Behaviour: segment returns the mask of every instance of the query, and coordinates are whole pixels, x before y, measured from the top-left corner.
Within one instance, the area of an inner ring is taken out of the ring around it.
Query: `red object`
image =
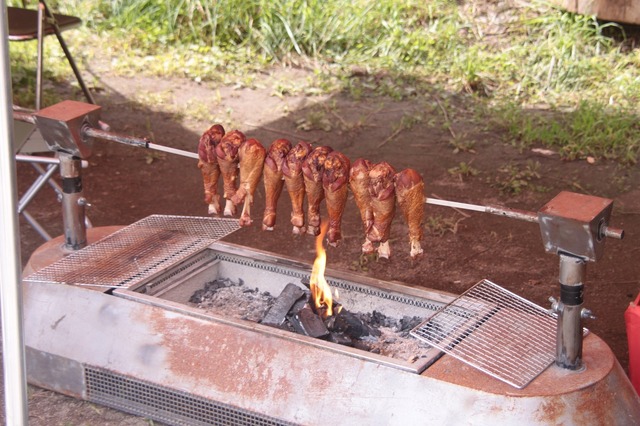
[[[630,379],[637,393],[640,394],[640,293],[635,301],[631,303],[625,312],[625,319],[629,351],[629,373]]]

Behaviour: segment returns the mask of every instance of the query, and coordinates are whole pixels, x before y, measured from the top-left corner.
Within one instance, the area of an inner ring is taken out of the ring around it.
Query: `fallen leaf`
[[[556,154],[556,152],[552,150],[539,148],[534,148],[531,150],[534,154],[535,153],[547,156],[551,156]]]

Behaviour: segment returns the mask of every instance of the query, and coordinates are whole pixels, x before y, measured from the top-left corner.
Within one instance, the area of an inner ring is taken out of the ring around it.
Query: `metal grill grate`
[[[152,215],[126,227],[26,277],[24,281],[46,283],[63,283],[85,286],[110,287],[128,287],[161,271],[179,262],[239,228],[238,219],[228,219],[180,216]]]
[[[411,335],[484,372],[515,387],[522,389],[547,368],[555,360],[556,340],[556,317],[544,309],[510,292],[487,280],[482,280],[411,331]]]
[[[216,402],[200,397],[167,388],[102,369],[93,367],[85,367],[85,378],[87,389],[87,400],[171,425],[197,426],[201,425],[240,426],[267,426],[294,425],[286,422],[264,415],[252,412],[229,405]]]

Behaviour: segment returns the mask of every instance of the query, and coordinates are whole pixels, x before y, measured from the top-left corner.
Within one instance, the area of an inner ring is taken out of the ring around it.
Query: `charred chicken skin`
[[[333,151],[327,155],[324,165],[323,186],[329,219],[327,238],[329,245],[336,247],[341,239],[341,222],[348,194],[348,189],[350,165],[349,159],[343,154],[337,151]]]
[[[240,226],[247,226],[251,224],[250,208],[253,203],[253,196],[257,187],[263,172],[264,161],[266,154],[266,150],[258,140],[254,139],[249,139],[241,145],[238,151],[240,181],[239,188],[231,199],[234,206],[244,202],[239,221]]]
[[[373,223],[367,235],[368,239],[373,242],[379,242],[378,253],[379,257],[388,259],[391,254],[390,247],[388,241],[390,233],[391,225],[395,212],[395,191],[394,180],[396,172],[392,166],[385,162],[381,162],[373,166],[369,172],[369,193],[371,197],[371,202],[373,217]]]
[[[370,230],[373,224],[373,216],[371,196],[369,192],[369,172],[373,164],[368,160],[360,158],[355,161],[351,167],[349,178],[349,185],[354,195],[355,200],[361,216],[365,237],[365,241],[362,245],[362,253],[369,254],[374,252],[374,247],[372,243],[367,237]]]
[[[263,230],[273,230],[276,220],[276,212],[278,201],[284,185],[283,167],[285,159],[292,146],[290,142],[286,139],[277,139],[270,146],[265,159],[263,171],[263,176],[265,191],[265,208],[262,227]]]
[[[409,229],[410,253],[411,259],[422,254],[423,250],[421,246],[421,241],[423,237],[423,225],[425,202],[426,198],[425,193],[425,186],[422,178],[418,172],[412,169],[405,169],[397,174],[395,178],[396,196],[405,221]]]
[[[224,191],[223,195],[226,200],[224,212],[224,216],[234,216],[236,213],[236,206],[231,200],[237,191],[238,179],[238,167],[239,159],[238,152],[240,147],[246,140],[245,134],[237,130],[233,130],[226,134],[222,138],[220,142],[216,147],[216,154],[218,162],[223,179],[223,183]]]
[[[302,165],[304,160],[308,156],[312,149],[310,144],[301,140],[298,144],[289,151],[283,165],[283,171],[285,183],[290,197],[292,206],[291,219],[294,234],[303,234],[305,230],[304,205],[305,191],[304,180],[302,170]]]
[[[302,166],[305,190],[308,204],[308,222],[307,233],[315,236],[319,235],[321,222],[320,209],[320,204],[324,198],[324,191],[322,181],[325,161],[328,154],[334,150],[328,146],[321,146],[315,148],[305,159]]]
[[[225,133],[223,126],[219,124],[215,124],[205,131],[199,140],[198,149],[198,157],[199,155],[198,167],[201,171],[204,188],[204,201],[208,206],[208,214],[218,214],[221,212],[220,199],[217,189],[220,172],[215,149]]]

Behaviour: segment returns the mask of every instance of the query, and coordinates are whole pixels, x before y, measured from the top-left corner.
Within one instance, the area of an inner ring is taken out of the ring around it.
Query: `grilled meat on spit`
[[[224,196],[226,202],[224,212],[224,216],[234,216],[236,213],[236,207],[231,200],[237,191],[238,165],[239,160],[238,151],[241,145],[245,142],[246,138],[244,134],[236,129],[224,135],[224,136],[216,147],[216,153],[221,173],[223,178]]]
[[[277,139],[270,146],[264,162],[263,175],[265,190],[265,207],[262,230],[273,230],[276,220],[276,212],[278,201],[284,185],[283,166],[286,157],[291,148],[291,143],[286,139]]]
[[[371,196],[369,192],[369,172],[372,166],[371,161],[360,158],[355,161],[351,167],[349,178],[349,185],[352,191],[362,219],[365,237],[365,241],[362,245],[362,252],[366,254],[372,253],[374,250],[373,244],[367,237],[373,223],[373,215],[371,201]]]
[[[390,233],[391,225],[395,212],[395,195],[394,178],[396,173],[393,167],[384,161],[373,166],[369,173],[369,191],[372,201],[373,223],[367,235],[368,239],[373,242],[379,242],[378,253],[379,257],[388,259],[391,253],[388,241]]]
[[[260,142],[253,138],[248,140],[238,149],[240,182],[239,188],[233,197],[231,197],[231,201],[235,206],[244,201],[243,207],[239,221],[240,226],[249,226],[252,222],[250,215],[250,208],[253,202],[253,195],[262,175],[266,151]]]
[[[321,222],[320,211],[320,204],[324,197],[324,191],[322,181],[325,160],[327,156],[333,149],[328,146],[321,146],[315,148],[304,160],[302,167],[304,182],[308,205],[308,222],[307,233],[315,236],[319,235]]]
[[[405,169],[397,174],[395,178],[396,197],[399,205],[409,229],[410,251],[410,256],[413,258],[423,253],[420,241],[422,240],[423,234],[423,225],[425,198],[425,192],[423,179],[418,172],[412,169]]]
[[[205,131],[199,140],[198,151],[199,160],[198,163],[198,168],[200,168],[203,180],[204,190],[204,201],[208,206],[208,214],[217,214],[221,212],[220,197],[217,191],[218,180],[220,175],[220,171],[215,150],[217,145],[225,134],[223,126],[219,124],[215,124]]]
[[[285,183],[290,196],[292,205],[291,220],[294,234],[301,234],[305,232],[304,221],[304,204],[305,190],[302,169],[303,162],[312,149],[310,144],[301,140],[298,144],[289,151],[283,165],[283,171]]]
[[[345,206],[348,194],[348,186],[350,166],[350,160],[340,152],[334,151],[328,154],[324,164],[323,185],[329,219],[329,226],[327,234],[327,240],[330,245],[336,247],[341,238],[341,221]]]

